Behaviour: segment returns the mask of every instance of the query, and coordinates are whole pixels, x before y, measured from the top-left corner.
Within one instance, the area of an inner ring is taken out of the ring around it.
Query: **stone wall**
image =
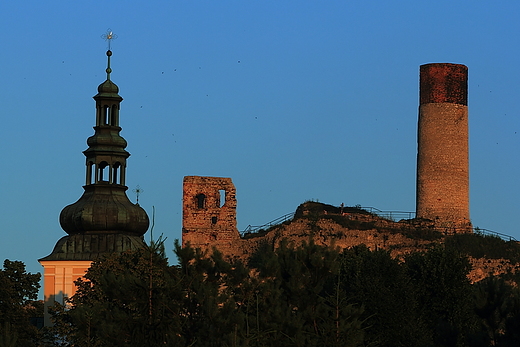
[[[469,214],[469,166],[468,133],[467,80],[467,67],[459,64],[427,64],[420,67],[420,101],[418,125],[417,184],[417,201],[416,214],[418,218],[429,219],[435,221],[437,227],[442,227],[453,230],[470,230],[471,226]]]
[[[184,181],[182,246],[189,244],[209,254],[216,248],[228,258],[247,260],[262,244],[267,244],[275,250],[283,239],[298,245],[311,242],[319,245],[342,248],[349,248],[363,244],[372,250],[388,250],[392,256],[401,259],[408,253],[427,250],[433,243],[442,243],[443,237],[458,230],[437,228],[433,221],[411,220],[392,221],[362,210],[345,212],[332,206],[309,202],[299,206],[293,220],[275,226],[269,229],[241,236],[236,227],[236,203],[235,188],[230,178],[187,176]],[[496,275],[510,271],[515,272],[520,270],[520,265],[501,259],[478,259],[470,258],[473,268],[468,277],[474,283],[492,274]],[[221,190],[225,191],[225,201],[221,201]],[[204,194],[204,201],[201,200],[200,194]],[[416,233],[421,233],[421,237],[416,237]]]
[[[183,218],[182,241],[183,246],[188,243],[192,246],[197,248],[208,249],[215,247],[226,253],[234,253],[240,240],[240,236],[236,224],[236,190],[230,178],[191,176],[185,176],[183,184]]]

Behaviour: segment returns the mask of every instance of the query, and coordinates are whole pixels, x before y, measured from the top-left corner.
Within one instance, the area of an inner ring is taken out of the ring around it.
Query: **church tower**
[[[125,149],[127,142],[120,134],[120,104],[123,99],[119,94],[119,88],[111,79],[110,61],[112,53],[109,49],[106,53],[108,60],[106,72],[108,77],[98,88],[98,93],[93,97],[96,104],[94,133],[87,141],[88,148],[83,152],[86,158],[86,177],[83,194],[78,201],[65,207],[60,213],[60,225],[68,235],[59,240],[50,255],[39,260],[44,269],[45,312],[56,301],[63,303],[66,297],[70,297],[76,292],[74,281],[84,275],[92,262],[108,254],[141,248],[145,245],[143,237],[149,226],[149,219],[144,209],[130,201],[126,195],[127,187],[125,183],[127,160],[130,155]],[[46,314],[46,326],[50,323]]]

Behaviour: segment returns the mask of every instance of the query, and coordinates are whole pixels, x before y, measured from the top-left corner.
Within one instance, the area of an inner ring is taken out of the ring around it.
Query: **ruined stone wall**
[[[185,176],[183,184],[183,219],[182,242],[183,246],[189,242],[194,248],[209,249],[215,247],[223,252],[227,253],[236,251],[237,244],[240,240],[240,236],[236,224],[236,190],[230,178],[191,176]]]
[[[417,217],[433,220],[437,227],[443,227],[454,232],[464,229],[470,230],[469,205],[469,170],[467,87],[467,67],[459,64],[427,64],[420,67],[420,101],[418,125],[417,186],[417,204],[416,209]]]
[[[436,227],[435,223],[421,220],[403,220],[398,222],[382,218],[376,215],[361,210],[357,213],[339,211],[335,213],[322,208],[320,213],[309,204],[319,205],[319,203],[306,202],[298,207],[295,219],[256,233],[240,236],[236,226],[236,205],[235,188],[229,178],[187,176],[184,180],[183,211],[183,225],[182,242],[183,246],[189,243],[192,247],[199,248],[208,255],[216,248],[227,258],[241,259],[246,262],[263,243],[275,250],[283,240],[299,245],[305,242],[344,249],[360,245],[364,245],[373,250],[385,249],[393,256],[402,260],[406,254],[429,249],[434,243],[442,243],[442,237],[451,232]],[[510,271],[514,273],[520,271],[520,264],[512,264],[506,259],[478,259],[470,258],[473,268],[468,277],[473,283],[491,275],[497,275]],[[431,231],[438,235],[419,239],[413,236],[417,231],[427,235]],[[222,206],[220,190],[225,190],[225,201]],[[204,194],[204,201],[200,201],[200,194]]]

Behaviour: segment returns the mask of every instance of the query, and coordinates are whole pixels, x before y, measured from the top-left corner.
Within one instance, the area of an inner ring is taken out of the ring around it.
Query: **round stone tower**
[[[425,64],[420,67],[420,101],[418,123],[417,187],[416,208],[417,218],[429,219],[435,222],[435,226],[450,233],[471,231],[471,225],[469,215],[469,174],[467,90],[468,70],[466,66],[458,64],[441,63]]]

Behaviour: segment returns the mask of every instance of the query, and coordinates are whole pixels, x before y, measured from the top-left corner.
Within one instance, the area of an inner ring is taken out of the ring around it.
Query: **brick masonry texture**
[[[183,246],[189,242],[191,246],[205,249],[215,245],[223,252],[231,251],[236,248],[236,243],[240,238],[236,223],[236,190],[230,178],[191,176],[185,176],[183,186],[183,219],[182,240]]]
[[[440,63],[424,64],[420,68],[420,104],[435,103],[451,103],[467,105],[468,95],[467,90],[468,70],[466,66],[458,64]]]
[[[452,64],[429,64],[421,66],[420,88],[420,101],[418,125],[417,184],[416,210],[418,218],[433,220],[440,227],[462,230],[471,228],[469,213],[469,160],[468,129],[467,86],[467,69],[464,65]]]

